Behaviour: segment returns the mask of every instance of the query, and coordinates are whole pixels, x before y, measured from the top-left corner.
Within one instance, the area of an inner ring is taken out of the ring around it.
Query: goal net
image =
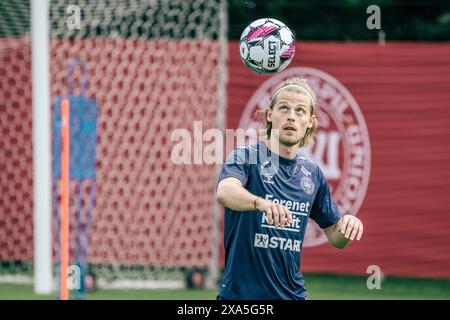
[[[85,255],[90,269],[97,277],[100,287],[179,287],[184,285],[185,271],[193,267],[199,267],[214,286],[218,277],[220,209],[214,199],[217,166],[213,164],[176,165],[171,160],[172,147],[171,134],[176,128],[183,128],[193,135],[193,121],[202,121],[203,130],[224,127],[226,27],[226,4],[219,0],[81,0],[75,1],[51,0],[50,5],[50,62],[53,140],[53,261],[57,266],[59,247],[58,229],[60,177],[58,173],[59,157],[56,109],[58,98],[70,96],[74,108],[93,100],[98,112],[95,122],[95,141],[89,140],[95,150],[94,166],[89,174],[70,172],[70,264],[76,264],[77,257]],[[31,74],[30,2],[23,0],[7,0],[0,3],[0,156],[0,275],[6,280],[32,274],[33,246],[33,204]],[[73,162],[83,163],[83,155],[92,154],[82,140],[71,142],[71,168],[76,166]],[[81,165],[83,172],[91,170]]]

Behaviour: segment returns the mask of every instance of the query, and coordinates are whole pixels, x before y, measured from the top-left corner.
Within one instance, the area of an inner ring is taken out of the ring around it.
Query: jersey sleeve
[[[336,205],[336,204],[331,195],[330,189],[322,170],[318,167],[318,176],[319,188],[314,202],[311,210],[310,217],[318,224],[320,228],[324,229],[338,222],[341,217],[339,210]]]
[[[249,167],[248,162],[248,153],[246,148],[239,148],[234,150],[229,154],[223,167],[220,173],[217,183],[224,179],[228,177],[233,177],[239,179],[243,186],[247,185]]]

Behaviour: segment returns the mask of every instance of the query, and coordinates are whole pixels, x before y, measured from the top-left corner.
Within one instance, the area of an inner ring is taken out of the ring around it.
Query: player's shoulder
[[[231,151],[230,154],[243,154],[247,155],[251,153],[255,153],[258,152],[258,144],[253,144],[251,145],[246,145],[238,147]]]
[[[247,154],[257,154],[259,150],[259,144],[253,144],[251,145],[247,145],[239,147],[235,150],[241,150]]]
[[[227,162],[239,160],[240,161],[247,164],[252,163],[251,160],[257,158],[258,150],[258,144],[253,144],[251,145],[246,145],[238,147],[233,150],[228,154],[227,158]]]

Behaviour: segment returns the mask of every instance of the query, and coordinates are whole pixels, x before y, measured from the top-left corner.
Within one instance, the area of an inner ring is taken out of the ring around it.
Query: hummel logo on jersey
[[[262,176],[263,180],[263,182],[273,184],[273,174],[270,169],[270,165],[269,167],[267,166],[271,163],[269,161],[265,161],[264,163],[260,165],[260,172]]]
[[[269,248],[294,251],[295,252],[300,252],[301,240],[298,240],[273,236],[269,238],[268,234],[255,233],[254,247],[265,248],[265,249]]]
[[[263,182],[268,183],[274,184],[273,179],[273,175],[271,173],[267,172],[262,172]]]

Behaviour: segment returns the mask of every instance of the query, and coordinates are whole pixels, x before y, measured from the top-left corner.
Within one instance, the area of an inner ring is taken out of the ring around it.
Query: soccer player
[[[297,155],[298,149],[311,143],[318,124],[315,113],[316,96],[305,79],[290,78],[277,87],[270,99],[270,105],[264,112],[264,123],[266,134],[257,144],[236,149],[228,157],[219,177],[216,196],[218,202],[225,206],[224,244],[225,248],[225,270],[223,280],[220,286],[218,299],[253,299],[257,300],[306,299],[307,294],[300,268],[302,242],[309,217],[315,221],[323,231],[332,245],[338,248],[343,248],[355,239],[360,241],[363,231],[363,224],[357,217],[350,215],[342,216],[331,196],[329,187],[323,172],[316,164],[307,159]]]

